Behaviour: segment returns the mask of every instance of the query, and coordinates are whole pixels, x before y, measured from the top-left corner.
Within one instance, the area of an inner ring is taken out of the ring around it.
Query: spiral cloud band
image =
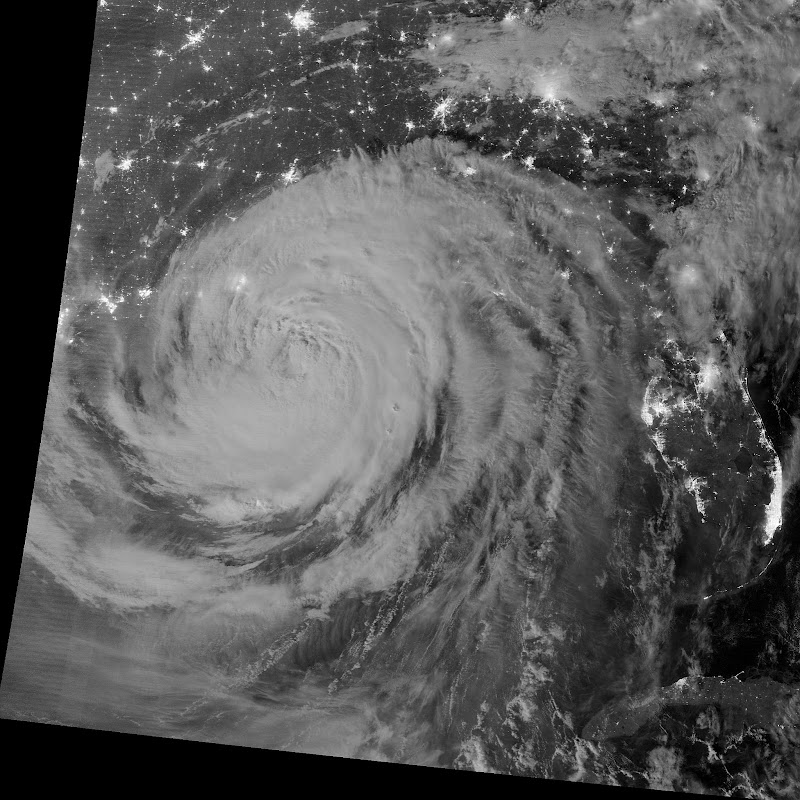
[[[652,296],[664,300],[652,274],[652,248],[618,220],[626,211],[612,191],[589,193],[549,173],[532,174],[448,142],[421,140],[376,160],[356,154],[254,203],[235,220],[225,215],[175,252],[163,277],[148,289],[117,303],[87,304],[72,316],[57,348],[26,551],[87,606],[117,611],[127,622],[95,660],[92,692],[73,696],[77,708],[99,702],[111,674],[116,708],[127,684],[133,718],[145,692],[166,729],[199,737],[175,698],[196,692],[193,709],[247,703],[242,687],[275,704],[271,715],[258,714],[258,741],[270,746],[430,762],[442,753],[480,768],[482,703],[491,695],[508,716],[490,723],[526,742],[503,768],[558,775],[558,753],[578,744],[565,709],[574,697],[592,698],[608,675],[623,671],[634,686],[652,675],[674,587],[691,595],[697,576],[676,574],[672,563],[692,494],[674,480],[647,432],[641,399],[654,397],[651,353],[664,334]],[[401,731],[408,703],[430,724]],[[564,637],[588,654],[577,671],[570,665]],[[253,732],[239,728],[215,739],[252,742]],[[299,668],[303,690],[277,695]],[[377,684],[394,687],[382,701],[364,693]],[[626,645],[612,650],[604,644],[623,630]],[[393,719],[389,735],[376,720]],[[606,769],[599,750],[593,770]],[[441,686],[437,674],[455,675]]]
[[[0,693],[0,718],[192,740],[556,779],[762,798],[797,796],[800,638],[800,104],[800,15],[791,0],[570,0],[470,3],[202,3],[187,17],[176,4],[100,3],[45,419]],[[26,334],[45,332],[38,290],[21,349],[34,370],[43,366]]]
[[[577,368],[583,347],[584,370],[595,368],[581,299],[570,285],[570,266],[604,282],[604,239],[626,237],[610,216],[603,232],[580,190],[555,180],[543,187],[514,177],[512,171],[446,144],[422,142],[377,163],[355,156],[255,204],[235,221],[211,228],[176,253],[157,291],[144,303],[115,307],[108,381],[98,401],[103,416],[125,443],[124,470],[141,477],[137,492],[168,498],[213,534],[190,544],[190,550],[251,565],[266,553],[299,540],[337,540],[324,560],[304,572],[301,585],[333,598],[345,583],[381,590],[414,571],[421,548],[440,537],[449,509],[466,495],[483,471],[509,465],[523,446],[533,453],[561,373]],[[531,240],[532,228],[540,228],[545,245]],[[564,351],[578,348],[565,365]],[[352,536],[356,527],[370,536]]]

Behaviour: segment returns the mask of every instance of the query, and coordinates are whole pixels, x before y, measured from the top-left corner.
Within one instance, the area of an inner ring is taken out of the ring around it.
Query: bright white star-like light
[[[287,16],[290,20],[292,25],[298,32],[310,29],[315,24],[309,11],[301,8],[293,14],[287,14]]]
[[[295,183],[300,179],[301,175],[300,171],[297,168],[297,160],[295,160],[285,172],[281,176],[283,183],[287,185]]]
[[[210,24],[208,24],[196,31],[190,31],[186,35],[186,43],[179,49],[182,51],[188,48],[197,46],[205,40]],[[186,21],[191,23],[192,18],[187,16]]]
[[[445,123],[447,112],[448,114],[456,103],[452,97],[445,97],[442,101],[438,103],[434,109],[433,115],[433,119],[440,118],[443,125]]]

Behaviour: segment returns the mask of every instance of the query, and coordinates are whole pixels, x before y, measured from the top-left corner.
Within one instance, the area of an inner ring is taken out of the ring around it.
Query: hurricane
[[[442,126],[394,141],[359,142],[286,167],[266,189],[256,184],[203,205],[214,191],[210,162],[173,154],[149,131],[161,164],[194,169],[186,207],[156,198],[157,225],[135,227],[134,246],[99,267],[101,244],[73,244],[58,325],[17,603],[0,699],[3,717],[298,752],[616,785],[789,796],[797,740],[796,564],[791,554],[800,444],[796,427],[800,182],[796,146],[770,144],[745,125],[724,158],[697,138],[691,170],[716,169],[715,176],[674,178],[675,138],[643,182],[604,178],[597,149],[578,126],[625,87],[573,69],[571,84],[543,72],[531,90],[557,131],[583,154],[580,167],[540,166],[483,122],[468,129],[444,125],[458,102],[479,103],[473,81],[491,80],[508,99],[539,61],[518,70],[540,29],[509,12],[503,19],[443,16],[423,33],[435,42],[412,57],[439,70],[426,92],[448,92],[429,115]],[[197,128],[192,148],[213,147],[244,125],[266,125],[295,108],[264,106]],[[710,753],[726,735],[729,749],[769,740],[769,768],[747,755],[720,778]],[[97,156],[92,193],[100,199],[139,155]],[[371,30],[366,17],[317,36],[318,47],[340,47]],[[739,648],[734,631],[756,641],[752,609],[762,609],[772,637],[755,658]],[[306,8],[286,14],[287,36],[311,36],[315,19]],[[578,19],[565,48],[574,67],[592,29]],[[322,75],[360,62],[338,59],[288,84],[299,92]],[[604,70],[613,71],[610,28],[591,42]],[[661,143],[655,134],[637,144],[619,121],[619,134],[643,159]],[[540,6],[554,47],[565,20]],[[679,3],[646,23],[688,14]],[[176,53],[203,43],[204,27],[190,37]],[[236,148],[227,144],[217,165],[223,171]],[[780,73],[796,102],[796,75]],[[645,17],[627,23],[635,39]]]

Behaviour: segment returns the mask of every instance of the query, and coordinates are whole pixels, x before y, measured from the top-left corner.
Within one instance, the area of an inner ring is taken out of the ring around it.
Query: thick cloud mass
[[[319,565],[303,573],[301,584],[310,592],[336,597],[340,583],[382,589],[414,572],[422,548],[439,538],[452,510],[486,470],[507,470],[524,447],[535,464],[548,415],[567,413],[571,397],[553,397],[572,370],[597,373],[596,335],[587,325],[584,278],[598,285],[586,300],[614,310],[617,302],[607,263],[615,242],[623,252],[614,259],[633,274],[622,249],[633,238],[606,213],[601,226],[582,192],[557,179],[533,183],[498,165],[450,145],[421,142],[378,163],[355,156],[255,204],[238,219],[214,225],[174,255],[168,272],[147,302],[115,308],[114,321],[75,359],[62,353],[66,370],[101,364],[91,403],[107,434],[118,440],[119,468],[137,498],[163,498],[210,533],[202,541],[185,543],[189,551],[249,564],[296,539],[341,541]],[[53,435],[61,437],[64,421],[51,412]]]
[[[92,673],[61,694],[61,719],[115,717],[110,726],[274,747],[565,777],[619,779],[615,756],[577,736],[572,715],[586,714],[621,686],[646,691],[657,674],[675,595],[696,601],[705,590],[733,586],[743,575],[716,561],[718,526],[698,527],[688,554],[676,561],[686,529],[720,510],[669,454],[668,428],[652,431],[662,388],[651,357],[666,335],[652,285],[652,250],[611,214],[613,190],[588,192],[547,172],[532,174],[456,145],[425,139],[376,160],[355,154],[258,202],[234,220],[225,215],[176,251],[160,284],[110,311],[88,303],[73,315],[57,346],[26,552],[83,604],[69,623],[84,634],[91,657],[64,656],[66,674]],[[484,742],[502,735],[514,744],[489,757]],[[770,492],[762,485],[751,496],[765,506]],[[35,658],[37,647],[29,642],[17,650]],[[770,460],[752,444],[764,473]]]
[[[572,0],[452,4],[436,3],[193,4],[100,4],[68,258],[32,506],[0,698],[0,716],[144,734],[569,780],[764,798],[797,796],[800,639],[797,523],[800,469],[800,15],[791,0]]]

